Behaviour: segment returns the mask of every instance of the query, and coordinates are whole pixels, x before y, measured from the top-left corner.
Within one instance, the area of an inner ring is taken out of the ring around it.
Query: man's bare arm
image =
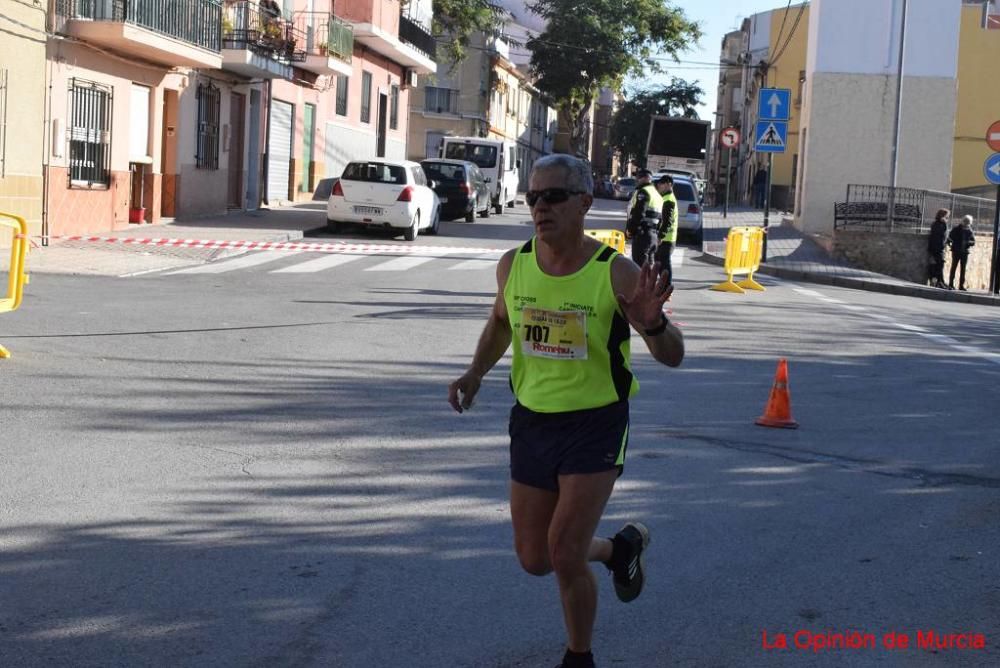
[[[662,311],[663,304],[668,300],[673,291],[673,286],[665,284],[666,276],[658,277],[658,265],[646,263],[640,270],[629,258],[621,256],[615,258],[612,267],[612,283],[623,312],[631,324],[641,335],[654,359],[667,366],[676,367],[681,364],[685,352],[682,332],[668,321],[662,332],[652,336],[646,334],[646,330],[658,330],[666,318]]]
[[[478,392],[483,378],[501,358],[511,343],[512,333],[503,293],[516,249],[505,254],[498,263],[497,270],[498,290],[492,310],[478,342],[471,364],[466,372],[449,386],[449,403],[459,413],[471,407],[475,396]]]

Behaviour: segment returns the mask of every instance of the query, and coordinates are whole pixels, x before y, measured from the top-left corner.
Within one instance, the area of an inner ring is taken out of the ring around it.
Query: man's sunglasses
[[[537,191],[528,190],[525,195],[525,200],[528,206],[532,207],[541,199],[550,204],[557,204],[565,202],[573,195],[583,194],[587,191],[571,190],[560,188],[550,188]]]

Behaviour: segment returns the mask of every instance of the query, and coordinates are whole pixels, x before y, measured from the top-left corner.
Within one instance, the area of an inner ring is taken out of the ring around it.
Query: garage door
[[[270,150],[268,162],[267,197],[269,203],[289,199],[289,175],[292,152],[292,129],[294,114],[294,108],[292,104],[273,99],[271,106],[270,115]]]

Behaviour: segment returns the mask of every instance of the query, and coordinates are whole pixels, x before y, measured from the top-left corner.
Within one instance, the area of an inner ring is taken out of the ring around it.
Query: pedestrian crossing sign
[[[758,121],[756,125],[755,140],[755,150],[759,152],[776,153],[781,153],[785,152],[787,144],[787,122],[775,121]]]

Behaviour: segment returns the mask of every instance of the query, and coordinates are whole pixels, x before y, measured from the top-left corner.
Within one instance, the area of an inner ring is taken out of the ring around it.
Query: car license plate
[[[364,206],[355,206],[353,211],[357,214],[362,215],[372,215],[381,216],[383,213],[383,209],[378,207]]]
[[[441,203],[446,203],[448,202],[448,198],[446,197],[441,197],[439,198]]]

